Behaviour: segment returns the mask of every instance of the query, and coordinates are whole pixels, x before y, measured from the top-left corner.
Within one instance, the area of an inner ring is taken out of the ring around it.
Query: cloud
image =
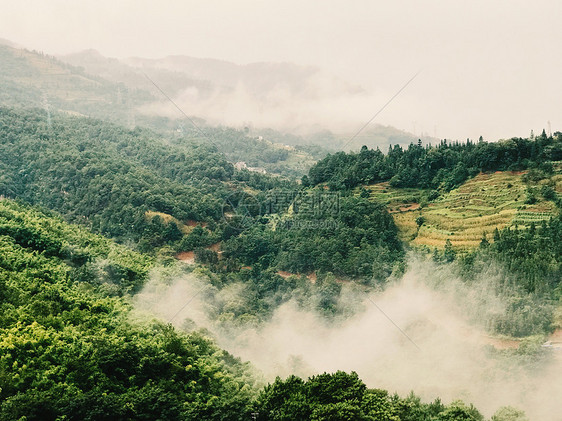
[[[219,345],[245,360],[249,360],[271,380],[277,375],[286,376],[292,373],[303,376],[339,370],[356,371],[369,387],[382,388],[405,396],[412,390],[427,401],[440,397],[446,403],[458,398],[473,403],[488,416],[501,406],[510,405],[523,408],[532,419],[543,420],[555,419],[562,387],[559,375],[562,365],[562,356],[527,357],[512,351],[493,351],[490,344],[509,347],[513,342],[490,339],[484,327],[491,315],[505,313],[506,304],[496,291],[501,273],[493,268],[469,285],[459,280],[449,268],[436,267],[430,262],[411,259],[408,271],[400,281],[369,297],[406,333],[401,333],[370,300],[347,288],[346,303],[357,310],[349,317],[337,320],[327,320],[313,311],[304,309],[292,300],[278,307],[269,321],[258,325],[255,321],[248,325],[216,323],[210,314],[218,314],[228,306],[239,308],[245,304],[243,284],[233,284],[219,292],[200,293],[202,284],[213,290],[204,280],[193,276],[184,277],[164,286],[160,281],[152,281],[137,298],[139,308],[150,308],[166,320],[177,314],[173,321],[177,326],[194,327],[185,319],[193,320],[197,326],[209,329],[215,336]],[[414,346],[405,334],[420,348]]]

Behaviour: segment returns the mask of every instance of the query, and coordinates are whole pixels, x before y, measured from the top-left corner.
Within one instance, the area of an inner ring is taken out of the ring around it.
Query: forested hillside
[[[21,108],[42,107],[57,111],[63,111],[74,114],[103,118],[115,122],[120,122],[125,125],[129,121],[131,107],[137,106],[154,99],[148,92],[140,90],[127,90],[123,84],[116,84],[95,76],[87,74],[81,69],[63,62],[45,54],[12,47],[7,45],[0,44],[0,58],[2,65],[0,69],[0,105]]]
[[[263,420],[308,419],[440,419],[484,419],[474,407],[458,402],[446,405],[438,401],[428,404],[413,395],[404,399],[385,391],[370,389],[353,373],[322,374],[303,380],[295,376],[277,380],[264,388],[261,375],[218,347],[194,321],[184,320],[183,331],[137,313],[132,302],[153,275],[163,289],[182,276],[194,276],[206,286],[207,322],[234,340],[248,327],[265,326],[282,306],[290,302],[334,325],[361,310],[360,301],[350,300],[350,291],[359,296],[398,282],[407,267],[407,253],[383,194],[360,188],[338,190],[342,185],[303,186],[289,180],[234,168],[213,145],[181,136],[166,136],[147,129],[129,130],[104,121],[54,114],[49,121],[44,110],[17,110],[5,108],[0,109],[0,196],[0,237],[3,249],[0,266],[3,355],[0,359],[1,418],[55,419],[66,414],[68,419],[246,419],[253,413]],[[476,250],[462,251],[448,245],[442,250],[420,250],[441,266],[449,267],[468,285],[483,274],[490,263],[498,267],[499,279],[492,294],[507,303],[503,310],[481,315],[488,334],[544,338],[559,326],[557,302],[561,297],[562,252],[559,248],[560,217],[521,229],[507,227],[482,238]],[[555,166],[525,160],[528,195],[557,203],[556,188],[547,191]],[[448,192],[442,183],[438,189],[410,189],[410,194],[421,194],[431,203]],[[558,139],[542,139],[536,157],[556,151]],[[195,264],[178,263],[174,256],[192,252]],[[539,358],[540,350],[517,350],[530,358]],[[44,207],[43,212],[12,199]],[[67,225],[57,214],[83,227]],[[503,414],[520,414],[516,409],[503,409]]]
[[[242,419],[285,420],[292,419],[427,420],[484,419],[474,407],[459,402],[426,404],[414,395],[405,398],[368,387],[355,373],[320,374],[305,380],[294,376],[265,385],[261,373],[217,347],[209,332],[188,317],[179,330],[136,310],[137,296],[151,282],[164,289],[185,276],[206,287],[206,323],[236,341],[250,328],[266,327],[286,304],[318,316],[324,323],[337,325],[362,309],[360,297],[396,284],[408,268],[410,245],[416,246],[414,253],[448,270],[469,286],[492,266],[498,270],[493,296],[507,305],[479,316],[488,334],[542,341],[560,326],[559,301],[562,296],[562,249],[558,247],[562,224],[559,213],[561,134],[493,143],[442,143],[437,146],[392,147],[387,154],[363,147],[359,153],[337,153],[320,160],[298,184],[292,176],[300,176],[311,163],[309,152],[320,158],[323,152],[312,147],[286,148],[243,129],[179,126],[179,120],[146,116],[147,128],[129,128],[99,119],[76,116],[50,108],[4,108],[0,108],[0,319],[1,337],[0,374],[0,419],[162,419]],[[235,160],[287,175],[282,177],[234,167]],[[526,358],[543,358],[539,348],[517,350]],[[20,59],[31,63],[38,55],[26,52]],[[285,143],[283,135],[269,130],[272,139]],[[35,97],[31,104],[42,105],[36,92],[20,91]],[[71,76],[80,71],[57,63]],[[499,414],[520,414],[509,407]]]
[[[561,2],[425,2],[415,1],[311,2],[150,1],[5,1],[0,8],[0,421],[562,421],[562,54]]]
[[[56,217],[49,217],[31,208],[3,199],[0,203],[0,281],[1,287],[0,338],[0,418],[4,420],[25,419],[32,420],[79,419],[83,420],[214,418],[219,413],[232,419],[242,419],[251,404],[252,385],[245,366],[217,348],[207,339],[197,334],[187,335],[178,333],[171,327],[156,321],[132,322],[130,318],[131,307],[127,299],[117,298],[126,291],[132,292],[142,285],[152,264],[151,260],[77,227],[68,225]]]
[[[43,110],[23,111],[1,109],[0,152],[4,158],[1,163],[0,194],[43,206],[61,213],[67,219],[145,252],[172,256],[178,252],[194,252],[197,260],[208,265],[219,284],[242,282],[248,290],[247,297],[260,296],[260,301],[247,299],[237,312],[265,318],[278,305],[290,299],[294,290],[303,290],[299,283],[286,282],[280,271],[297,276],[319,276],[320,280],[315,286],[303,288],[307,295],[328,294],[331,298],[315,304],[329,312],[338,312],[335,303],[341,287],[330,276],[346,279],[357,279],[368,285],[383,282],[393,273],[400,274],[403,269],[404,254],[393,222],[385,209],[363,198],[325,193],[320,190],[299,193],[296,183],[270,176],[247,171],[237,171],[212,145],[197,143],[181,138],[165,138],[145,129],[129,130],[97,120],[54,115],[49,126]],[[205,248],[220,242],[220,253]],[[257,206],[247,207],[244,200],[252,200]],[[324,285],[321,281],[329,274],[331,280]]]
[[[315,185],[321,183],[327,183],[330,188],[339,190],[352,188],[358,185],[389,181],[391,186],[397,187],[438,188],[450,190],[480,172],[492,171],[519,170],[533,168],[545,172],[552,172],[552,166],[548,166],[548,161],[562,161],[562,133],[558,132],[549,138],[544,131],[541,135],[532,139],[515,138],[496,142],[479,141],[475,143],[469,140],[464,143],[443,141],[437,146],[414,144],[405,149],[396,144],[385,154],[379,150],[374,150],[363,147],[359,153],[347,153],[341,152],[330,155],[313,166],[303,181],[307,184]]]
[[[149,257],[133,252],[108,240],[22,204],[3,198],[0,207],[0,419],[53,420],[144,420],[167,419],[247,420],[252,414],[264,420],[314,419],[395,420],[424,419],[454,420],[458,419],[479,420],[484,419],[475,408],[458,401],[446,406],[438,400],[426,405],[413,395],[403,399],[382,390],[368,389],[355,373],[321,374],[304,381],[294,376],[260,389],[260,376],[244,363],[218,348],[209,338],[199,332],[183,333],[162,322],[135,316],[129,294],[145,282],[149,269],[154,270],[154,261]]]
[[[552,170],[547,173],[534,169],[522,171],[510,171],[481,173],[450,191],[443,190],[393,187],[387,182],[361,186],[354,190],[355,194],[367,197],[374,201],[385,204],[391,213],[398,228],[401,239],[416,247],[443,248],[448,241],[457,252],[467,252],[478,247],[484,237],[491,242],[494,230],[509,227],[529,227],[533,223],[537,225],[559,214],[562,194],[562,175],[560,163],[552,163]]]
[[[86,73],[83,68],[74,66],[46,54],[0,44],[0,106],[21,108],[40,107],[48,113],[56,114],[61,112],[72,115],[94,117],[132,129],[138,126],[150,128],[171,137],[179,136],[194,141],[213,142],[231,163],[243,161],[250,167],[265,168],[268,172],[288,176],[302,176],[315,161],[305,150],[297,151],[247,133],[242,129],[211,126],[196,116],[186,119],[140,71],[131,71],[133,76],[127,75],[128,80],[135,80],[134,87],[129,86],[124,82],[105,79],[103,75]],[[167,101],[157,106],[176,118],[162,117],[146,106],[156,101]],[[168,91],[169,76],[174,72],[166,72],[160,89],[171,95],[176,91]],[[199,85],[191,79],[182,83]]]
[[[149,211],[164,213],[181,221],[218,222],[222,216],[221,207],[224,199],[239,182],[254,188],[270,188],[275,186],[290,185],[276,178],[244,172],[235,173],[233,166],[212,146],[181,139],[166,139],[148,130],[139,129],[132,131],[98,120],[60,116],[53,116],[51,125],[47,124],[45,111],[15,111],[5,108],[0,110],[1,128],[0,140],[2,173],[0,180],[0,195],[15,197],[59,211],[70,220],[84,224],[93,230],[124,241],[128,239],[138,242],[144,238],[152,246],[158,246],[178,240],[183,235],[173,223],[165,225],[150,216]]]

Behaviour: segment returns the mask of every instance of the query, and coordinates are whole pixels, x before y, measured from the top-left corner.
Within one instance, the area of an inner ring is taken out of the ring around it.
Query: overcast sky
[[[557,0],[387,1],[297,1],[203,0],[199,1],[101,0],[0,0],[0,38],[6,38],[28,48],[41,50],[51,54],[62,54],[93,48],[108,56],[117,57],[139,56],[156,58],[174,54],[223,59],[241,64],[258,61],[282,61],[317,65],[377,93],[376,99],[358,114],[358,119],[366,121],[413,75],[421,68],[421,73],[375,121],[411,131],[425,131],[431,135],[456,139],[475,138],[481,135],[490,140],[515,136],[527,136],[531,130],[540,131],[551,121],[553,131],[562,129],[562,2]]]

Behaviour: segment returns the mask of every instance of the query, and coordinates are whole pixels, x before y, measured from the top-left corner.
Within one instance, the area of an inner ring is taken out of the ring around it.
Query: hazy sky
[[[218,58],[242,64],[257,61],[284,61],[317,65],[377,93],[376,100],[358,113],[358,119],[367,121],[384,102],[381,98],[390,97],[414,74],[421,69],[421,74],[375,121],[409,130],[423,131],[443,137],[462,139],[482,135],[491,140],[501,137],[522,136],[547,128],[547,121],[551,121],[553,131],[562,129],[562,2],[555,0],[391,1],[292,1],[237,1],[63,0],[0,0],[0,36],[27,47],[55,54],[67,53],[92,48],[112,57],[142,56],[155,58],[173,54]]]

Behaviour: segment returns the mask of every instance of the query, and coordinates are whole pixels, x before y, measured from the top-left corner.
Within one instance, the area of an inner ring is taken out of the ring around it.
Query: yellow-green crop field
[[[540,194],[536,195],[538,200],[535,204],[525,204],[528,189],[522,178],[523,172],[498,172],[494,173],[482,173],[464,183],[460,187],[442,195],[433,201],[427,202],[427,191],[407,188],[393,188],[387,183],[380,183],[364,187],[370,191],[372,199],[385,203],[392,214],[399,229],[401,238],[413,245],[442,248],[448,238],[457,250],[468,250],[479,245],[484,235],[491,241],[495,228],[501,229],[510,226],[528,227],[532,222],[539,223],[543,220],[547,220],[558,212],[553,202],[544,200]],[[541,183],[550,182],[555,183],[557,195],[562,196],[562,175],[559,170],[550,180],[543,180],[535,187],[540,190]],[[419,229],[415,219],[423,215],[424,222]]]

